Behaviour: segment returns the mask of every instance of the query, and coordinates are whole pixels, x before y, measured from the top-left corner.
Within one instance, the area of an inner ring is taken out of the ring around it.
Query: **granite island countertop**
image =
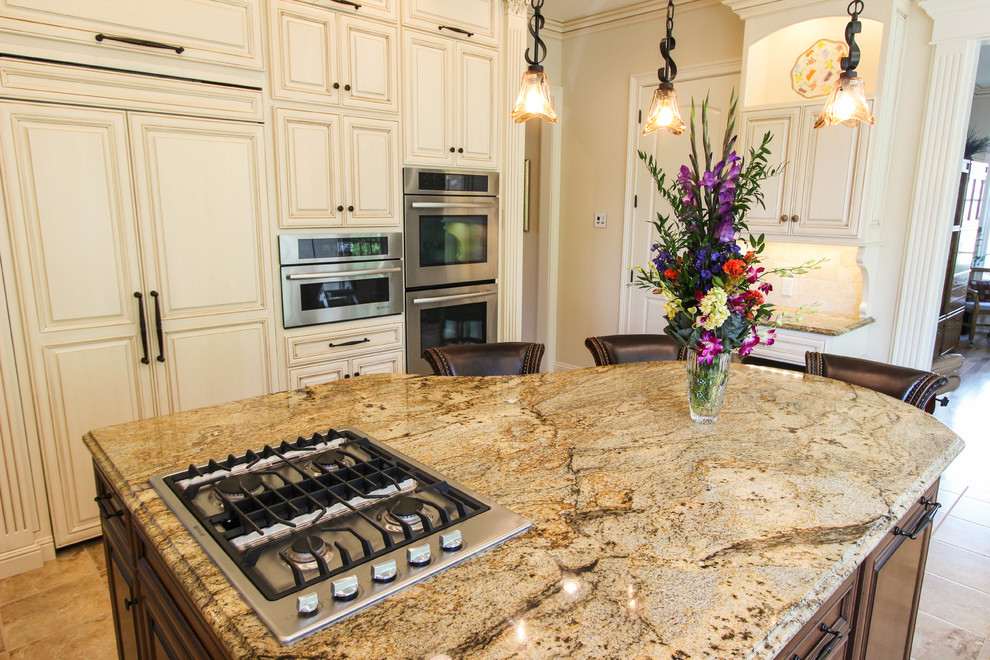
[[[817,377],[733,365],[725,407],[716,425],[695,425],[687,413],[683,363],[641,363],[517,377],[461,378],[366,376],[93,431],[84,438],[100,467],[232,655],[245,658],[614,657],[774,657],[963,448],[962,440],[930,415],[872,391]],[[332,427],[354,426],[533,521],[532,530],[290,646],[281,647],[147,483],[153,475]]]

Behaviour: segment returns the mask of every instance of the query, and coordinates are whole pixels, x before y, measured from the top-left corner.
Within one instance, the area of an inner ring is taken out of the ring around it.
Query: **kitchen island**
[[[877,393],[835,381],[734,364],[725,405],[717,425],[694,425],[687,412],[683,363],[640,363],[519,377],[473,378],[370,376],[97,430],[85,436],[103,486],[106,541],[135,554],[136,579],[124,557],[111,556],[111,578],[124,645],[155,647],[170,631],[155,629],[163,599],[176,601],[175,611],[196,613],[189,632],[214,653],[239,658],[561,657],[772,658],[795,644],[823,610],[841,612],[845,632],[838,649],[845,653],[866,637],[862,611],[847,595],[861,592],[877,552],[964,445],[956,435],[928,414]],[[354,426],[531,520],[533,529],[297,643],[281,647],[147,482],[150,476],[334,427]]]

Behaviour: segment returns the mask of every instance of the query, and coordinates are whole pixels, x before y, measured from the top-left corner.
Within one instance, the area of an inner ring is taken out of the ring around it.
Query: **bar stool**
[[[947,384],[947,379],[943,376],[929,372],[856,358],[808,351],[805,355],[806,373],[834,379],[868,388],[893,397],[931,413],[935,410],[935,393]]]
[[[429,364],[436,376],[476,376],[521,375],[538,373],[545,348],[543,343],[511,342],[470,345],[452,345],[426,349],[423,353],[423,357]]]
[[[673,361],[686,359],[686,349],[666,335],[652,334],[628,334],[588,337],[585,341],[585,345],[591,353],[597,366],[650,361]]]

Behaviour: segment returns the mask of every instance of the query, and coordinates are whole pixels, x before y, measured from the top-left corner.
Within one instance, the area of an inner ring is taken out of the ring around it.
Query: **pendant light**
[[[669,52],[675,48],[675,41],[672,35],[674,11],[673,0],[668,0],[666,22],[666,36],[660,43],[659,47],[664,60],[664,67],[658,70],[659,87],[655,92],[644,128],[643,135],[647,135],[659,129],[667,130],[676,135],[681,134],[686,127],[680,116],[676,93],[672,81],[676,77],[677,68]]]
[[[838,82],[832,89],[814,128],[839,124],[855,127],[864,122],[872,125],[875,121],[868,104],[865,93],[865,82],[857,77],[856,68],[860,60],[860,51],[854,36],[862,31],[862,27],[858,18],[864,7],[862,0],[854,0],[846,7],[851,19],[845,30],[845,39],[848,46],[848,56],[842,58],[840,64],[842,71]]]
[[[523,74],[520,90],[511,118],[517,123],[521,123],[531,118],[539,118],[552,123],[557,123],[557,116],[552,104],[547,76],[541,64],[547,53],[546,44],[539,38],[539,31],[545,26],[545,19],[540,12],[545,0],[531,0],[531,5],[534,11],[530,21],[529,31],[534,39],[533,55],[530,57],[530,49],[526,49],[525,58],[530,67]]]

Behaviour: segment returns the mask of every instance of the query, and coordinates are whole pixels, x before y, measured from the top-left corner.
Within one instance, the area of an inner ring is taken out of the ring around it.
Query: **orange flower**
[[[746,264],[741,260],[737,259],[733,259],[726,262],[723,267],[724,272],[731,277],[741,277],[746,271]]]
[[[664,275],[667,279],[672,280],[677,278],[680,273],[676,270],[672,269],[668,269],[664,271]]]
[[[745,256],[745,259],[746,263],[751,263],[755,257],[755,253],[752,251],[748,251]]]

